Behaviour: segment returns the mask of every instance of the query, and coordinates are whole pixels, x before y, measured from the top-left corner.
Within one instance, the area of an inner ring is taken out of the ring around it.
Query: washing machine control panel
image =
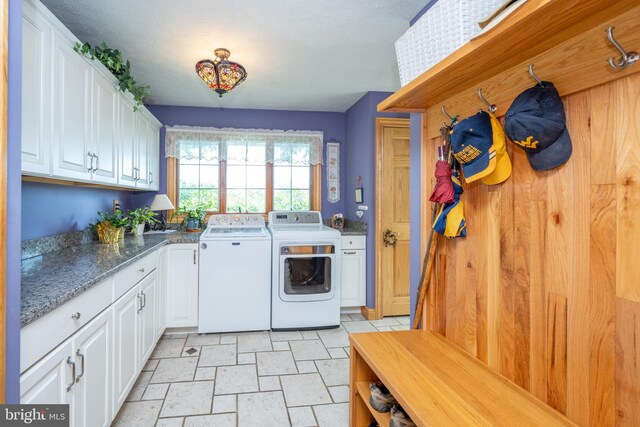
[[[322,224],[320,212],[314,211],[302,211],[298,212],[269,212],[269,223],[276,225],[284,225],[307,224]]]
[[[265,221],[262,214],[257,214],[237,213],[235,214],[231,213],[229,214],[215,214],[210,216],[208,222],[208,227],[264,227]]]

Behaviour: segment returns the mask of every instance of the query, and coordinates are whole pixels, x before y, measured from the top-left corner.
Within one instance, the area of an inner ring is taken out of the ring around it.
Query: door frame
[[[368,311],[368,319],[382,319],[383,305],[383,292],[380,278],[382,277],[381,264],[381,256],[383,247],[381,218],[382,202],[384,195],[381,189],[380,180],[380,173],[382,169],[383,159],[382,145],[383,141],[383,131],[385,127],[403,127],[410,128],[410,118],[392,118],[378,117],[376,120],[376,140],[375,153],[376,157],[375,168],[375,189],[376,193],[375,214],[375,228],[374,232],[375,248],[375,273],[374,280],[375,304],[373,309]]]
[[[0,84],[0,133],[0,243],[0,287],[0,403],[5,403],[6,371],[6,258],[6,236],[7,192],[7,124],[8,100],[8,0],[0,0],[0,30],[2,34],[2,40],[0,44],[0,73],[2,80]]]

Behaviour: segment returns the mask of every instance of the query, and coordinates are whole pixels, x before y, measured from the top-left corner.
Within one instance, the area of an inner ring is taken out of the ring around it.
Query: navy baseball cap
[[[506,114],[504,128],[507,135],[513,142],[525,151],[532,168],[536,170],[548,170],[560,166],[570,158],[572,151],[572,145],[566,124],[566,119],[563,105],[557,90],[551,82],[544,82],[526,90],[516,97]]]
[[[480,179],[492,173],[496,166],[496,150],[494,144],[493,126],[492,125],[490,116],[486,111],[482,111],[461,121],[454,126],[451,132],[451,148],[454,156],[461,166],[464,177],[467,183]]]

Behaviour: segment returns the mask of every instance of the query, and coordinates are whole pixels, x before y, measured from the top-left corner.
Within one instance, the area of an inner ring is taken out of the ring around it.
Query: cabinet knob
[[[144,268],[140,268],[139,271],[139,272],[144,273],[145,271],[145,269]]]
[[[81,317],[81,313],[79,312],[77,312],[73,314],[72,313],[71,318],[75,320],[79,320]]]

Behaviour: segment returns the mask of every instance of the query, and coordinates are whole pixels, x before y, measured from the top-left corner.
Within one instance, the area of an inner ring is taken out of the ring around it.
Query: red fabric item
[[[446,203],[450,203],[454,201],[454,191],[451,179],[452,173],[449,163],[442,160],[437,160],[435,170],[436,184],[429,200],[435,202],[442,204]]]

